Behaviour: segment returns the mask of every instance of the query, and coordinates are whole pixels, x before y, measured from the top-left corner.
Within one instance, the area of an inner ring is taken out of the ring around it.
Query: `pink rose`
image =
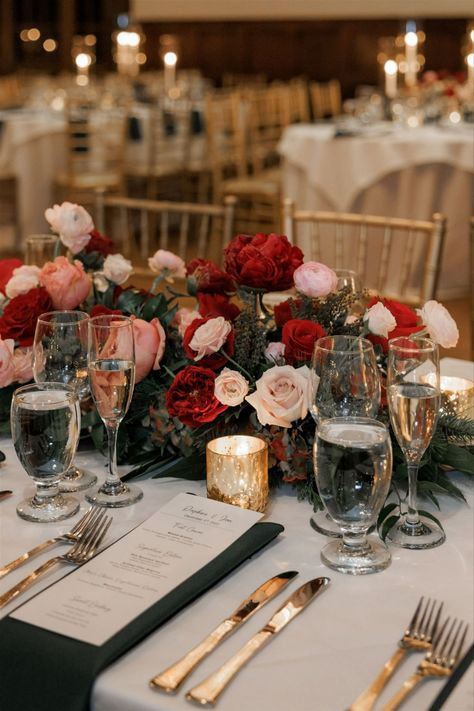
[[[151,271],[157,274],[165,270],[166,270],[168,277],[186,278],[186,267],[185,263],[178,255],[166,250],[160,249],[152,257],[148,259],[148,264]]]
[[[177,327],[179,334],[183,337],[188,327],[195,319],[199,319],[203,316],[196,310],[192,310],[185,307],[181,307],[176,313],[173,320]]]
[[[24,265],[13,270],[13,275],[7,283],[5,289],[6,296],[11,299],[18,295],[27,293],[30,289],[35,288],[39,285],[39,280],[40,268],[33,265]]]
[[[60,205],[55,204],[53,208],[48,208],[45,212],[45,217],[54,232],[58,233],[62,242],[70,251],[73,254],[80,252],[88,243],[90,239],[90,234],[94,229],[94,224],[90,215],[83,207],[69,202],[64,202]]]
[[[55,258],[54,262],[49,262],[44,265],[40,273],[40,282],[45,288],[51,298],[55,309],[63,310],[74,309],[87,297],[91,287],[91,281],[89,276],[85,272],[82,263],[76,259],[72,264],[63,255]]]
[[[195,352],[194,360],[198,361],[207,356],[218,352],[227,340],[232,328],[230,323],[221,316],[220,317],[212,318],[208,320],[202,325],[197,328],[188,344],[191,350]]]
[[[417,308],[417,315],[421,318],[423,323],[431,338],[443,348],[448,348],[455,347],[459,338],[459,332],[456,323],[447,310],[443,305],[435,300],[430,300],[424,304],[421,310]]]
[[[266,360],[271,363],[275,363],[280,360],[284,359],[285,348],[285,344],[281,342],[270,342],[267,346],[264,353]]]
[[[309,370],[306,365],[296,369],[288,365],[275,366],[266,370],[256,384],[256,391],[245,398],[256,410],[258,420],[263,425],[274,425],[286,428],[290,428],[292,422],[306,416],[308,409],[308,380]]]
[[[136,384],[144,379],[152,369],[157,370],[164,353],[166,342],[166,336],[163,328],[158,318],[155,318],[150,322],[137,318],[133,318],[133,327],[135,346],[136,374]]]
[[[249,385],[246,379],[238,371],[224,368],[220,374],[216,377],[214,385],[214,395],[220,403],[230,406],[238,406],[244,401],[249,389]]]
[[[369,332],[375,335],[387,338],[389,333],[395,329],[397,325],[396,320],[390,310],[385,307],[382,302],[377,302],[365,312],[363,319],[367,326]]]
[[[8,339],[4,340],[0,338],[0,388],[6,387],[12,383],[14,379],[14,365],[13,361],[14,339]]]
[[[32,348],[16,348],[13,354],[14,380],[20,383],[26,383],[33,379],[32,360]]]
[[[310,261],[303,264],[295,270],[293,276],[295,287],[297,291],[309,297],[314,298],[323,297],[336,290],[338,281],[338,277],[334,271],[325,265],[314,261]]]

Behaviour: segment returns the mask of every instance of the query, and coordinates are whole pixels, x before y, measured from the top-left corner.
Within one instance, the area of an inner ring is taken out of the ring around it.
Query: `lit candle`
[[[397,63],[393,60],[387,60],[384,65],[385,79],[385,93],[387,97],[391,99],[395,98],[397,91],[397,81],[398,67]]]
[[[167,92],[174,87],[176,78],[176,66],[178,57],[176,53],[172,51],[169,51],[164,54],[163,60],[164,62],[164,87]]]
[[[137,32],[127,31],[122,31],[118,33],[116,40],[117,44],[117,49],[116,60],[119,73],[128,76],[136,76],[139,71],[139,64],[137,59],[140,43],[140,36]]]
[[[473,419],[474,417],[474,382],[470,380],[463,378],[451,376],[441,376],[440,382],[441,398],[441,413],[448,415],[453,415]]]
[[[405,34],[405,52],[406,64],[405,83],[407,87],[412,87],[416,84],[417,66],[417,56],[418,38],[416,32],[410,31]]]

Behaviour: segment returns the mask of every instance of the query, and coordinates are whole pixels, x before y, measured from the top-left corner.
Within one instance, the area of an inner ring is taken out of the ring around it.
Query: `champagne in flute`
[[[105,422],[118,423],[122,420],[129,408],[133,394],[135,365],[133,361],[110,358],[91,362],[89,369],[91,388],[94,394],[94,400],[101,419]]]
[[[429,444],[435,429],[436,425],[440,402],[440,391],[428,384],[406,383],[397,385],[391,385],[388,389],[388,396],[392,426],[398,442],[407,460],[415,462],[419,461]]]

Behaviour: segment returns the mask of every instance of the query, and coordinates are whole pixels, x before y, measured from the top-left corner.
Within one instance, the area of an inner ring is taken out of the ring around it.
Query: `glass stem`
[[[117,436],[119,423],[115,423],[106,425],[108,440],[108,472],[106,480],[106,486],[116,486],[122,483],[118,475],[117,468]]]
[[[407,463],[408,473],[408,512],[406,516],[406,523],[412,526],[417,526],[419,523],[419,516],[417,506],[417,486],[418,464],[413,464]]]
[[[343,531],[343,545],[347,553],[353,556],[361,555],[365,555],[370,546],[368,542],[366,532],[351,532]]]

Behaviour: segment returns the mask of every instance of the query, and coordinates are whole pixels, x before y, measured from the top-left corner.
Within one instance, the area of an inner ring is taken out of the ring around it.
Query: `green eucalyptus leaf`
[[[383,507],[380,513],[379,514],[377,522],[377,528],[381,528],[380,527],[387,516],[400,506],[398,505],[400,504],[392,502]]]
[[[444,531],[444,529],[440,521],[432,514],[431,513],[424,510],[419,509],[418,512],[420,515],[426,517],[434,522]]]
[[[384,542],[389,532],[396,523],[400,519],[400,515],[394,515],[388,517],[384,522],[381,528],[380,535],[381,538]]]

